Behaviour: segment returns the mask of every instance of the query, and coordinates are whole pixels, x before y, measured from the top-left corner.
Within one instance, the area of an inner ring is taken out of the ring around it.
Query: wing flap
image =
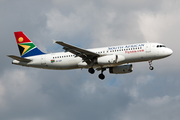
[[[13,59],[17,60],[21,62],[29,62],[33,60],[29,59],[28,59],[20,57],[13,55],[6,55],[9,57]]]

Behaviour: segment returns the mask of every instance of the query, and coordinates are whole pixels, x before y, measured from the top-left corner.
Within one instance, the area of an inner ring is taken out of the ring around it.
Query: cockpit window
[[[157,45],[157,48],[162,47],[167,47],[164,45]]]

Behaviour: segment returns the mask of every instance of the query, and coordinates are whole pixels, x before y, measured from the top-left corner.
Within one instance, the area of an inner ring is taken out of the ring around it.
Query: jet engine
[[[110,73],[113,74],[122,74],[129,73],[133,71],[133,67],[132,64],[126,64],[128,65],[123,65],[114,67],[110,67],[109,70]]]
[[[108,55],[106,56],[98,57],[96,62],[99,64],[105,64],[118,63],[125,60],[125,57],[121,55]]]

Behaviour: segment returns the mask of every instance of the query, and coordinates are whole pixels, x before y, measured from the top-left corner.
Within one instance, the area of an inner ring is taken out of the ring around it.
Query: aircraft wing
[[[17,60],[21,62],[28,62],[32,61],[32,60],[20,57],[12,55],[6,55],[9,57],[13,59]]]
[[[101,55],[95,53],[81,48],[68,44],[61,41],[53,41],[56,43],[62,46],[63,46],[63,48],[66,52],[70,52],[76,55],[76,57],[81,57],[84,61],[85,62],[88,64],[89,64],[93,63],[90,61],[94,60],[92,59]]]

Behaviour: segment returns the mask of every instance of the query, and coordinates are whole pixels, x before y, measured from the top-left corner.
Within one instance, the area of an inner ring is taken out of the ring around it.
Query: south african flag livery
[[[22,31],[18,31],[20,32],[14,32],[15,36],[17,42],[21,57],[24,57],[22,58],[26,57],[38,55],[45,54],[39,50],[30,40]]]

